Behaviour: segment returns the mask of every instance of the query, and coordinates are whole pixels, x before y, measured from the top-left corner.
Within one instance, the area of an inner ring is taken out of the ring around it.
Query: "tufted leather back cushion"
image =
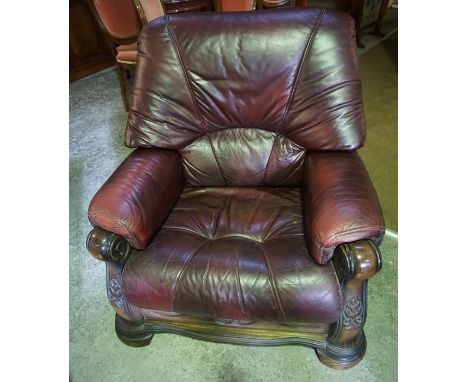
[[[126,134],[126,144],[131,147],[157,147],[179,150],[182,156],[187,185],[211,186],[220,185],[284,185],[295,186],[300,184],[304,150],[343,150],[360,148],[365,137],[360,81],[357,68],[353,20],[344,13],[316,8],[248,12],[187,14],[161,17],[144,27],[139,37],[137,70]]]
[[[304,149],[285,136],[278,136],[272,132],[258,129],[240,128],[221,130],[204,135],[193,142],[180,151],[187,185],[192,186],[248,186],[253,185],[276,186],[296,186],[301,184],[304,155]]]

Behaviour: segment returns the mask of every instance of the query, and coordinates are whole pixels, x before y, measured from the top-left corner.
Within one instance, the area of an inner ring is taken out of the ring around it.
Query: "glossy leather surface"
[[[182,158],[185,179],[187,186],[300,186],[302,178],[302,172],[305,150],[286,137],[273,132],[257,129],[238,128],[234,129],[222,130],[207,134],[197,139],[180,151]]]
[[[272,11],[191,14],[161,17],[147,25],[140,34],[135,82],[126,133],[126,145],[138,148],[97,194],[90,207],[90,219],[93,224],[126,237],[134,247],[142,250],[129,257],[123,272],[123,294],[130,304],[140,308],[226,319],[291,323],[330,323],[339,319],[342,296],[330,258],[339,243],[369,238],[378,244],[384,232],[383,219],[378,200],[367,173],[355,150],[363,144],[365,137],[360,81],[358,76],[353,21],[348,15],[328,10],[307,8]]]
[[[284,323],[329,323],[338,320],[341,304],[341,292],[332,264],[320,266],[314,263],[308,252],[304,232],[302,213],[301,191],[297,188],[239,188],[222,187],[218,188],[186,188],[158,233],[146,249],[131,257],[126,264],[123,274],[123,288],[126,299],[134,306],[162,311],[250,321],[268,321]]]
[[[181,150],[203,136],[223,130],[248,128],[265,130],[286,137],[305,149],[320,150],[356,149],[363,144],[365,136],[361,91],[357,65],[354,37],[353,21],[347,14],[314,8],[302,8],[271,11],[206,13],[164,16],[146,25],[141,32],[138,45],[139,53],[135,83],[126,132],[126,144],[131,147],[158,147]]]
[[[312,152],[307,155],[304,168],[303,195],[305,208],[308,243],[311,254],[317,263],[324,264],[330,260],[337,245],[362,239],[369,239],[378,245],[385,234],[385,227],[383,215],[377,195],[364,165],[357,152],[350,151],[348,152]]]
[[[138,149],[131,153],[94,196],[89,206],[88,215],[89,219],[92,224],[125,237],[134,248],[141,249],[145,248],[149,240],[159,228],[176,201],[183,187],[183,178],[179,154],[172,151],[157,149]]]

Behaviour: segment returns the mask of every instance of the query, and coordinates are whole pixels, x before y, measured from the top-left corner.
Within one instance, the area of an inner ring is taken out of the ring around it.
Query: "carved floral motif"
[[[108,297],[110,302],[120,308],[124,306],[124,302],[122,290],[121,286],[118,280],[116,279],[111,279],[108,286]]]
[[[347,328],[363,325],[363,304],[358,298],[354,297],[347,302],[345,307],[343,311],[343,325]]]

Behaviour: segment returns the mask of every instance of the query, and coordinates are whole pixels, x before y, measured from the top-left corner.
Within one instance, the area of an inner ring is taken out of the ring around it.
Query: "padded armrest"
[[[345,152],[309,152],[306,158],[303,179],[303,194],[305,209],[306,227],[309,249],[314,260],[320,264],[326,264],[333,255],[336,246],[348,242],[364,239],[368,239],[379,245],[385,232],[385,227],[383,215],[377,195],[364,165],[357,152],[353,151]]]
[[[93,198],[89,206],[88,215],[90,221],[93,225],[125,237],[134,248],[143,249],[147,246],[148,242],[157,231],[172,208],[180,194],[184,184],[180,156],[177,152],[159,149],[135,149],[124,161],[110,177]]]

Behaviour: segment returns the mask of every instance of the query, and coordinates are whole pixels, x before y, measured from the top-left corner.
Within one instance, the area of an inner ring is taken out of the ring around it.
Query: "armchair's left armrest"
[[[311,152],[307,154],[304,170],[303,181],[303,195],[305,208],[306,228],[309,249],[314,260],[320,264],[326,264],[333,255],[335,249],[338,245],[364,239],[368,239],[378,245],[385,234],[385,227],[383,215],[377,195],[364,165],[357,152],[353,151],[341,152]]]
[[[124,161],[95,195],[90,204],[88,214],[90,222],[95,226],[123,237],[136,249],[144,249],[152,237],[158,230],[172,208],[181,193],[184,183],[180,156],[178,152],[159,149],[135,149]]]

